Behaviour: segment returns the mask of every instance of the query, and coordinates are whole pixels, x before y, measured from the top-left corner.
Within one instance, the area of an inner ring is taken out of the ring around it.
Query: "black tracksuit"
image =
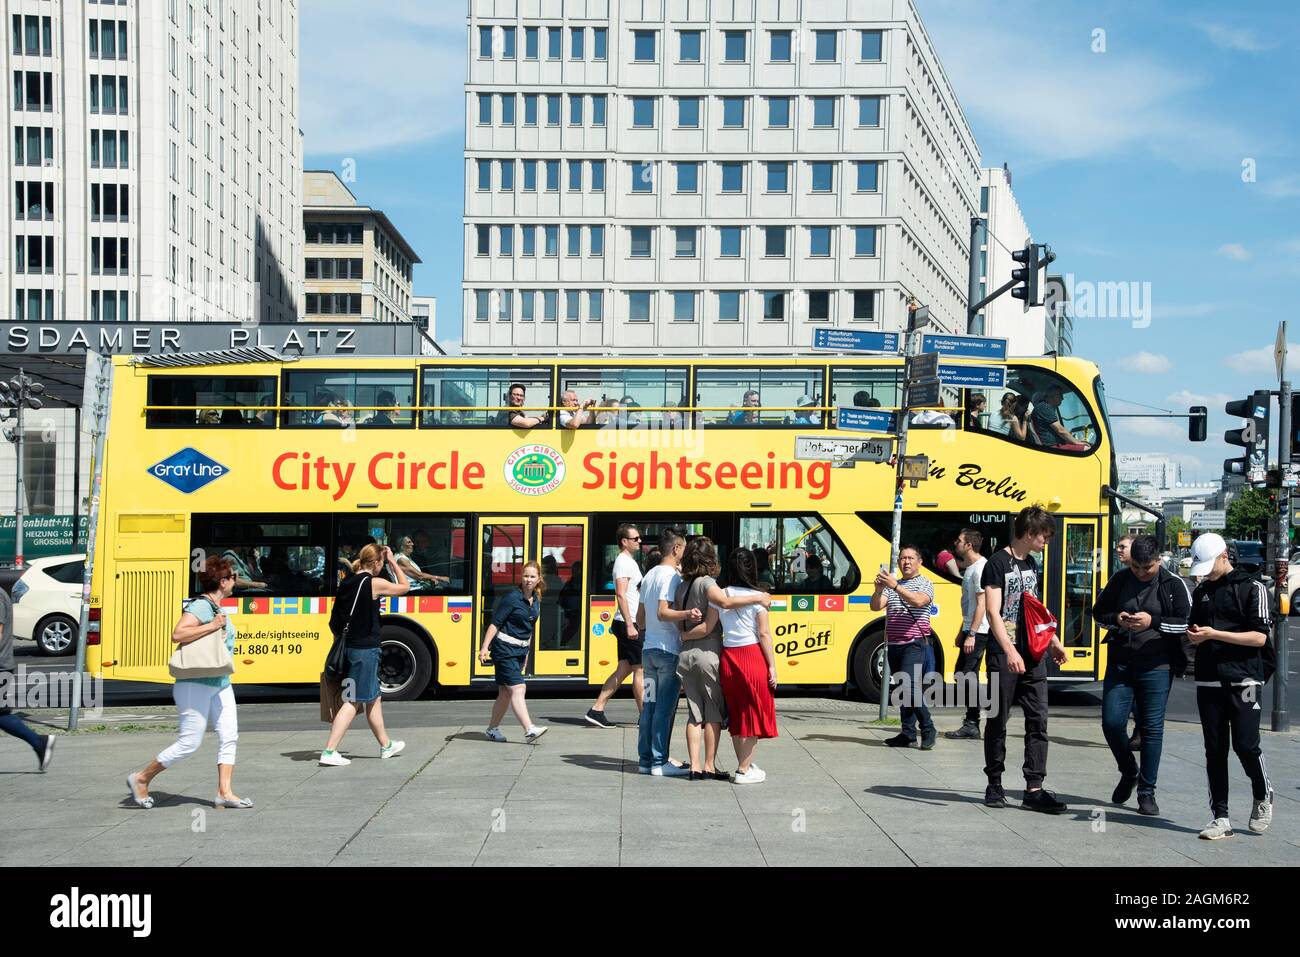
[[[1272,794],[1260,746],[1261,692],[1270,673],[1273,654],[1270,638],[1263,647],[1250,647],[1208,639],[1197,646],[1194,672],[1206,754],[1211,810],[1216,819],[1229,817],[1228,738],[1251,782],[1254,800],[1265,800]],[[1263,583],[1245,571],[1236,569],[1216,581],[1204,580],[1194,591],[1190,623],[1232,633],[1259,632],[1270,635],[1269,598]]]

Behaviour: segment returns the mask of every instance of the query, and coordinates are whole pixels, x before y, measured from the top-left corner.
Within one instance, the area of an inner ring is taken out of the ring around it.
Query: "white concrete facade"
[[[1011,258],[1011,251],[1020,251],[1032,237],[1012,188],[1011,175],[1003,168],[980,169],[980,210],[988,222],[980,249],[980,299],[1012,279],[1012,270],[1019,267]],[[1008,355],[1039,356],[1056,347],[1047,343],[1048,323],[1046,309],[1042,305],[1026,309],[1022,300],[1014,298],[1007,292],[982,310],[983,318],[982,334],[1008,339]],[[1045,274],[1040,272],[1040,283],[1045,280]]]
[[[468,31],[463,349],[468,353],[510,352],[537,346],[575,352],[694,350],[782,353],[809,348],[816,326],[894,330],[903,325],[910,296],[927,305],[941,330],[964,332],[970,219],[978,203],[978,148],[912,2],[904,0],[470,0]]]

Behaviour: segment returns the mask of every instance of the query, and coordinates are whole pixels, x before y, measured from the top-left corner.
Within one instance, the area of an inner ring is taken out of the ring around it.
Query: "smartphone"
[[[887,566],[882,562],[879,566],[880,572],[883,574],[888,574],[888,570]]]

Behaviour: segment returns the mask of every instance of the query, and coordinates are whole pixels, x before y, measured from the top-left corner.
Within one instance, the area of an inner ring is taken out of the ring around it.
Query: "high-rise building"
[[[1011,253],[1020,251],[1032,237],[1012,189],[1011,172],[1005,167],[980,170],[980,213],[988,225],[980,230],[979,263],[979,299],[1008,282],[1018,265],[1011,257]],[[972,333],[1008,339],[1008,354],[1022,356],[1041,355],[1056,348],[1055,335],[1049,346],[1047,310],[1042,305],[1025,308],[1024,302],[1006,293],[985,307],[972,325]],[[1040,271],[1039,282],[1045,282],[1045,273]]]
[[[305,317],[313,321],[343,320],[348,321],[365,320],[390,323],[410,321],[413,265],[422,261],[383,212],[361,204],[340,178],[331,171],[307,171],[304,175],[304,231]]]
[[[1115,457],[1120,482],[1127,485],[1142,485],[1162,489],[1174,488],[1181,480],[1181,466],[1167,455],[1154,453],[1120,453]]]
[[[0,301],[18,323],[218,320],[296,322],[300,300],[302,142],[299,127],[298,0],[6,0],[4,12],[7,94],[0,103],[0,157],[8,182],[0,197]],[[75,410],[51,407],[29,421],[26,438],[27,508],[32,513],[76,512],[89,487],[83,480],[74,495]],[[0,511],[14,506],[13,447],[0,448]]]
[[[467,352],[504,352],[539,346],[575,351],[701,349],[783,353],[809,348],[816,327],[894,330],[904,325],[909,298],[929,306],[937,331],[964,332],[970,219],[978,207],[979,160],[976,142],[911,0],[656,0],[567,2],[470,0],[468,31],[463,349]]]

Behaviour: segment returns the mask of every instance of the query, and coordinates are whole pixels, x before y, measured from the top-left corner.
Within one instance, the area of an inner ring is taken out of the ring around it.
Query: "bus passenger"
[[[251,589],[267,590],[268,586],[258,566],[258,550],[252,546],[237,546],[225,550],[221,557],[231,563],[236,576],[235,591],[241,591]]]
[[[817,401],[813,396],[805,394],[799,397],[796,403],[798,408],[792,422],[797,425],[816,426],[821,426],[821,413],[816,409]]]
[[[596,399],[590,399],[580,405],[577,393],[571,389],[567,389],[562,393],[561,402],[563,407],[559,413],[559,422],[562,428],[575,430],[584,426],[594,424],[595,416],[593,410],[596,405]]]
[[[1058,385],[1051,385],[1034,404],[1032,415],[1032,425],[1041,445],[1049,447],[1074,446],[1082,444],[1064,426],[1061,421],[1059,410],[1063,400],[1063,389]]]
[[[1029,443],[1028,419],[1029,401],[1027,397],[1013,392],[1005,392],[1002,398],[997,420],[991,423],[992,430],[1019,442]]]
[[[350,428],[355,425],[355,415],[351,402],[345,398],[339,397],[332,400],[320,418],[320,424],[337,426],[343,428]]]
[[[728,726],[737,760],[733,783],[754,784],[764,781],[767,774],[752,761],[759,739],[778,737],[774,696],[777,685],[776,665],[768,611],[761,599],[768,597],[756,577],[754,554],[750,549],[738,548],[730,553],[728,565],[729,586],[722,590],[727,597],[734,599],[750,598],[755,602],[733,609],[717,607],[723,630],[723,650],[720,668],[720,678],[728,715]]]
[[[526,686],[523,672],[540,612],[541,597],[545,590],[540,564],[530,561],[522,567],[520,588],[504,594],[493,609],[492,621],[487,628],[479,652],[479,662],[486,665],[490,659],[495,669],[495,679],[499,689],[485,736],[490,740],[501,743],[507,740],[499,727],[507,709],[511,709],[525,731],[525,742],[533,743],[549,729],[533,724],[525,702]]]
[[[922,557],[919,547],[909,544],[901,547],[898,555],[899,577],[894,576],[882,569],[876,578],[870,607],[876,611],[886,610],[886,631],[888,662],[891,675],[902,674],[909,691],[907,698],[911,703],[900,706],[901,733],[885,742],[889,747],[909,747],[917,741],[917,725],[919,720],[921,750],[931,750],[938,736],[930,714],[921,697],[926,670],[926,653],[931,641],[930,618],[934,595],[932,583],[921,573]]]
[[[744,393],[742,401],[743,408],[732,411],[726,420],[728,425],[751,425],[759,423],[759,413],[757,409],[760,404],[760,393],[756,390],[750,389]]]
[[[498,427],[510,427],[524,429],[530,429],[545,421],[545,412],[540,412],[535,415],[526,413],[523,410],[526,394],[526,387],[519,383],[514,383],[509,386],[507,397],[508,408],[500,411],[493,417],[492,424]]]
[[[832,591],[834,587],[833,582],[824,573],[824,563],[820,556],[813,554],[809,554],[805,561],[805,577],[797,583],[796,587],[801,592],[816,594]]]
[[[405,742],[389,739],[383,721],[378,672],[381,630],[379,598],[405,596],[410,590],[410,583],[390,548],[371,543],[364,546],[352,568],[353,574],[341,583],[331,611],[330,628],[333,634],[346,634],[347,682],[353,686],[334,718],[327,743],[320,756],[319,764],[323,766],[343,766],[352,763],[337,750],[358,710],[364,710],[371,730],[380,746],[380,759],[392,758],[403,750]],[[386,566],[395,581],[380,577]]]
[[[636,556],[640,549],[641,538],[637,527],[622,523],[615,532],[620,552],[613,563],[612,576],[615,592],[616,612],[609,628],[617,643],[617,664],[615,670],[605,681],[594,704],[585,715],[585,720],[591,725],[607,729],[617,727],[603,715],[606,704],[630,673],[633,679],[633,692],[639,714],[643,706],[642,640],[636,624],[639,601],[639,588],[643,578]]]
[[[394,393],[388,390],[380,390],[376,396],[376,405],[381,407],[370,415],[363,424],[371,426],[391,427],[396,424],[390,414],[396,411],[397,402]]]
[[[404,570],[414,581],[419,583],[418,590],[432,590],[440,586],[449,584],[450,580],[448,577],[425,572],[417,562],[413,560],[414,542],[410,536],[402,536],[398,541],[398,547],[395,556],[396,564]]]
[[[200,746],[204,732],[210,725],[215,727],[218,738],[216,808],[253,808],[252,800],[238,797],[231,788],[238,734],[236,704],[229,675],[213,677],[178,678],[172,688],[178,712],[178,736],[176,741],[157,755],[141,772],[127,774],[129,796],[137,806],[148,809],[155,805],[149,793],[149,784],[158,774],[194,753]],[[221,601],[233,595],[236,577],[232,563],[224,558],[210,557],[197,577],[202,594],[186,603],[170,639],[176,645],[188,644],[214,633],[222,633],[228,652],[234,653],[235,627],[221,611]]]
[[[980,393],[968,392],[968,403],[965,415],[964,428],[968,430],[979,430],[983,428],[982,417],[986,410],[986,397]]]
[[[259,400],[258,405],[264,407],[256,413],[255,421],[258,426],[274,428],[276,419],[276,412],[275,408],[276,403],[274,394],[265,394]]]

